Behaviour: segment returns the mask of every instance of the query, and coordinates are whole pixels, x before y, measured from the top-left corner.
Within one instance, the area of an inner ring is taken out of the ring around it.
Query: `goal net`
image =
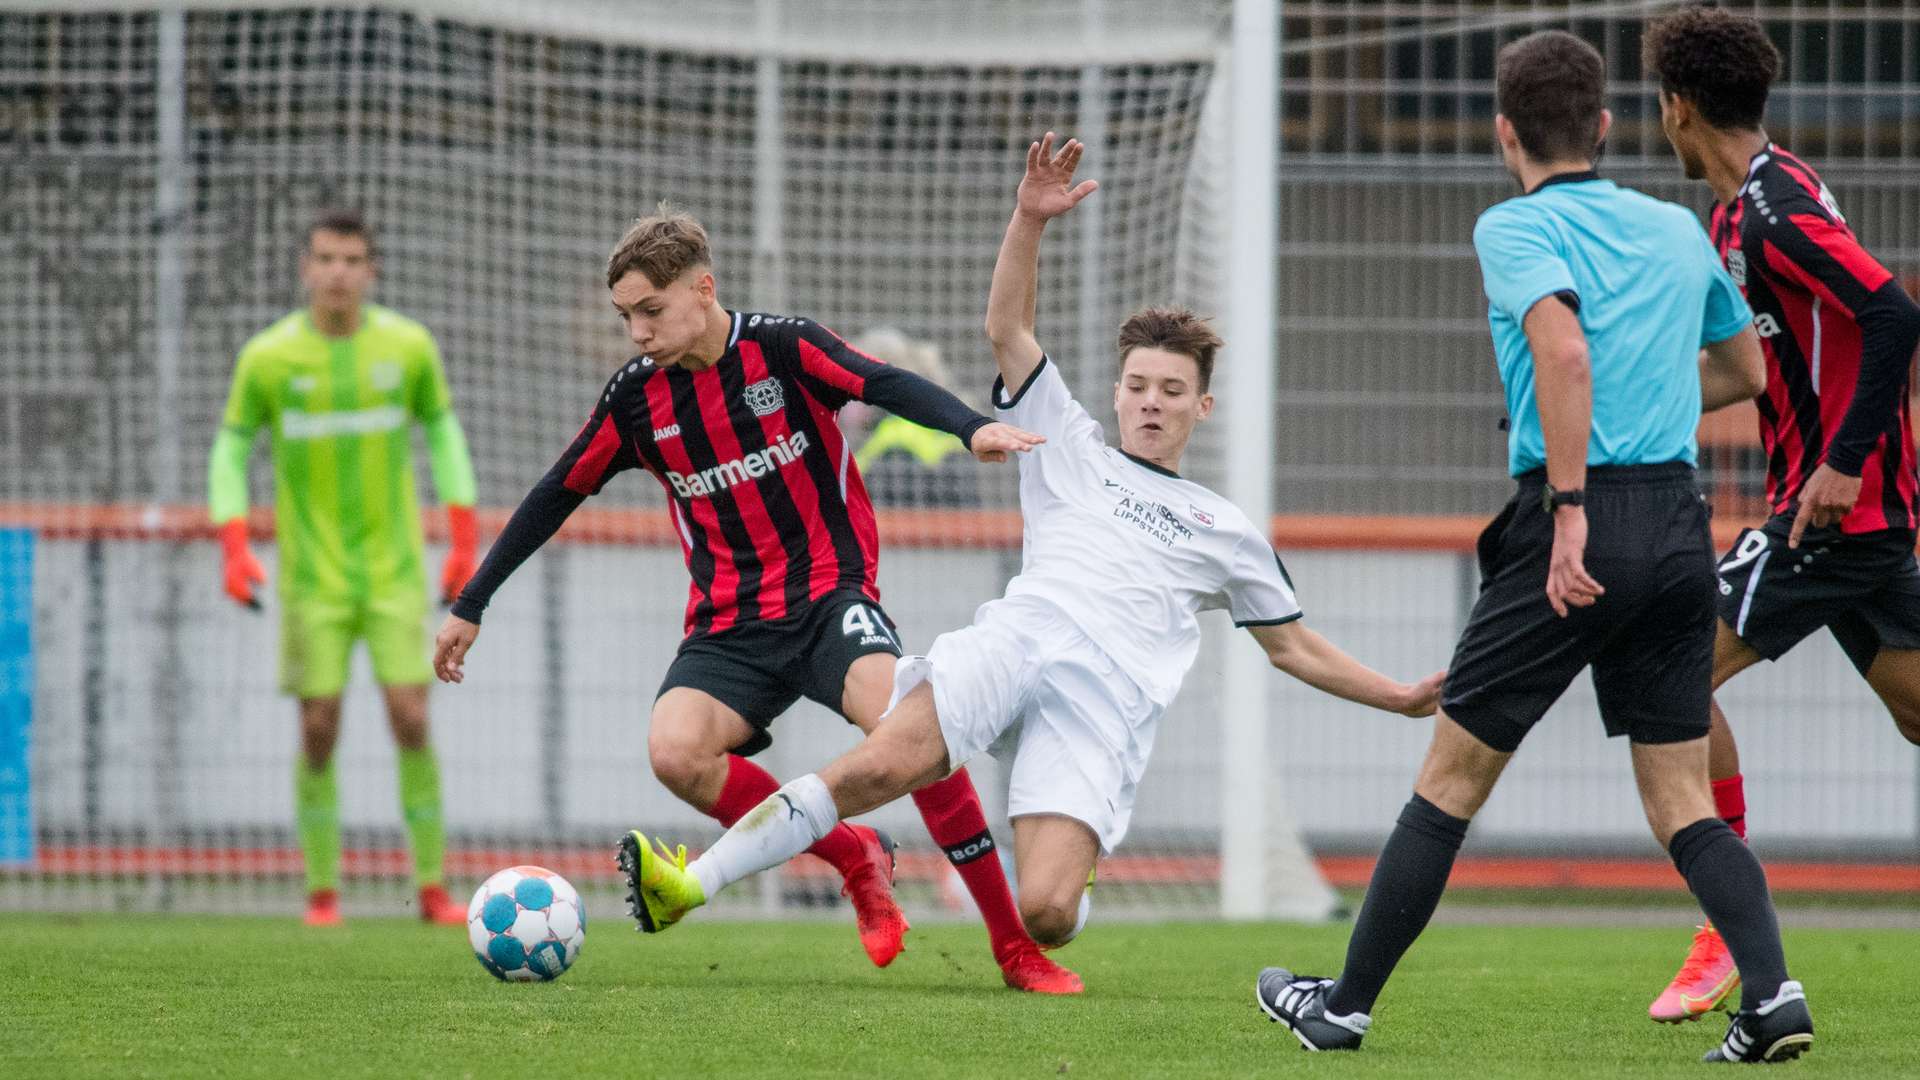
[[[629,354],[598,275],[625,223],[668,198],[710,227],[723,303],[750,310],[808,314],[852,338],[890,329],[963,397],[984,409],[993,366],[980,331],[988,280],[1026,142],[1049,129],[1082,137],[1103,193],[1048,235],[1039,330],[1083,401],[1109,415],[1112,330],[1130,307],[1175,298],[1217,311],[1224,24],[1225,6],[1118,0],[647,4],[410,3],[395,7],[198,3],[166,15],[80,2],[70,11],[0,9],[1,208],[11,257],[0,262],[0,597],[7,656],[0,711],[0,907],[288,910],[302,883],[292,821],[296,711],[276,690],[278,612],[248,613],[224,599],[204,511],[206,458],[240,343],[302,302],[296,259],[310,214],[334,203],[362,208],[378,231],[383,263],[374,297],[436,332],[478,472],[488,534],[574,434],[609,370]],[[652,698],[677,642],[686,576],[656,486],[623,477],[500,592],[463,686],[436,690],[431,711],[456,890],[516,861],[548,864],[591,893],[612,889],[611,840],[635,825],[701,845],[718,830],[652,779],[644,747]],[[867,470],[882,513],[882,592],[910,650],[967,621],[1018,567],[1020,535],[1011,470],[882,456]],[[1101,911],[1187,918],[1216,912],[1222,754],[1210,658],[1167,720],[1125,848],[1102,866]],[[348,690],[338,760],[348,912],[397,911],[409,888],[392,740],[363,657]],[[964,912],[962,892],[905,802],[872,816],[905,842],[902,893],[912,913]],[[812,769],[852,744],[853,732],[828,712],[806,705],[780,721],[762,763],[782,778]],[[824,865],[806,858],[742,894],[735,910],[784,913],[837,900]],[[1269,872],[1277,912],[1324,913],[1330,895],[1288,829]],[[1003,839],[1003,779],[984,761],[974,771]],[[1217,485],[1226,457],[1216,441],[1199,444],[1193,474]],[[255,448],[254,506],[271,503],[266,451]]]

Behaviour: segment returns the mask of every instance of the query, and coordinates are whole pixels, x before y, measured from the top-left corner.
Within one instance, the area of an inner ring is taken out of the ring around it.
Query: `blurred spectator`
[[[980,469],[957,438],[855,401],[844,408],[841,419],[850,439],[858,443],[855,458],[874,503],[881,506],[963,508],[980,506]],[[849,341],[853,347],[877,359],[952,389],[947,369],[937,347],[889,327],[875,327]]]

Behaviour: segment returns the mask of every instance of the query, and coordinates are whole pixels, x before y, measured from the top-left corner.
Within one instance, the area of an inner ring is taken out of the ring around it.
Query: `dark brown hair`
[[[1543,162],[1590,158],[1599,143],[1605,88],[1605,65],[1599,53],[1583,40],[1565,31],[1549,30],[1534,33],[1506,45],[1498,54],[1496,69],[1497,110],[1512,123],[1521,146],[1532,159]]]
[[[707,233],[698,220],[662,201],[653,215],[638,219],[625,233],[610,256],[607,268],[607,284],[610,288],[629,272],[638,270],[655,288],[664,288],[692,269],[712,267]]]
[[[1662,91],[1687,99],[1698,109],[1704,121],[1716,129],[1759,129],[1769,91],[1780,70],[1781,56],[1759,22],[1750,16],[1705,6],[1682,9],[1650,23],[1643,40],[1643,66],[1649,75],[1659,78]]]
[[[1129,354],[1136,348],[1155,348],[1191,357],[1198,366],[1198,393],[1208,392],[1217,351],[1224,344],[1207,319],[1184,307],[1154,307],[1135,312],[1126,319],[1119,331],[1117,343],[1122,369]]]
[[[310,221],[306,234],[306,247],[311,251],[313,235],[318,232],[327,232],[345,236],[361,238],[367,246],[369,258],[378,257],[372,228],[359,210],[345,207],[330,207],[319,211]]]

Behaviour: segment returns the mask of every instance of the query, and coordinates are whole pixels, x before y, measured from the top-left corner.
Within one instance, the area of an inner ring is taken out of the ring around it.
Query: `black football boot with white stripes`
[[[1283,968],[1272,967],[1261,970],[1256,983],[1256,999],[1260,1008],[1272,1021],[1286,1024],[1305,1049],[1310,1051],[1357,1050],[1370,1025],[1370,1016],[1361,1013],[1339,1016],[1329,1016],[1325,1010],[1326,997],[1335,980],[1310,976],[1298,976]]]
[[[1783,983],[1773,998],[1755,1009],[1741,1009],[1732,1016],[1727,1033],[1721,1045],[1704,1056],[1703,1062],[1771,1063],[1792,1060],[1812,1047],[1814,1029],[1802,986],[1799,982],[1790,980]]]

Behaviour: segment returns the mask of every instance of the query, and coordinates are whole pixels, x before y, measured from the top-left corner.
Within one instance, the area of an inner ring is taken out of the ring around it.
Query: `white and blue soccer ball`
[[[469,939],[480,964],[502,981],[548,981],[559,977],[576,961],[585,938],[586,912],[576,889],[560,875],[540,867],[521,865],[502,870],[489,877],[474,894],[468,909]]]

